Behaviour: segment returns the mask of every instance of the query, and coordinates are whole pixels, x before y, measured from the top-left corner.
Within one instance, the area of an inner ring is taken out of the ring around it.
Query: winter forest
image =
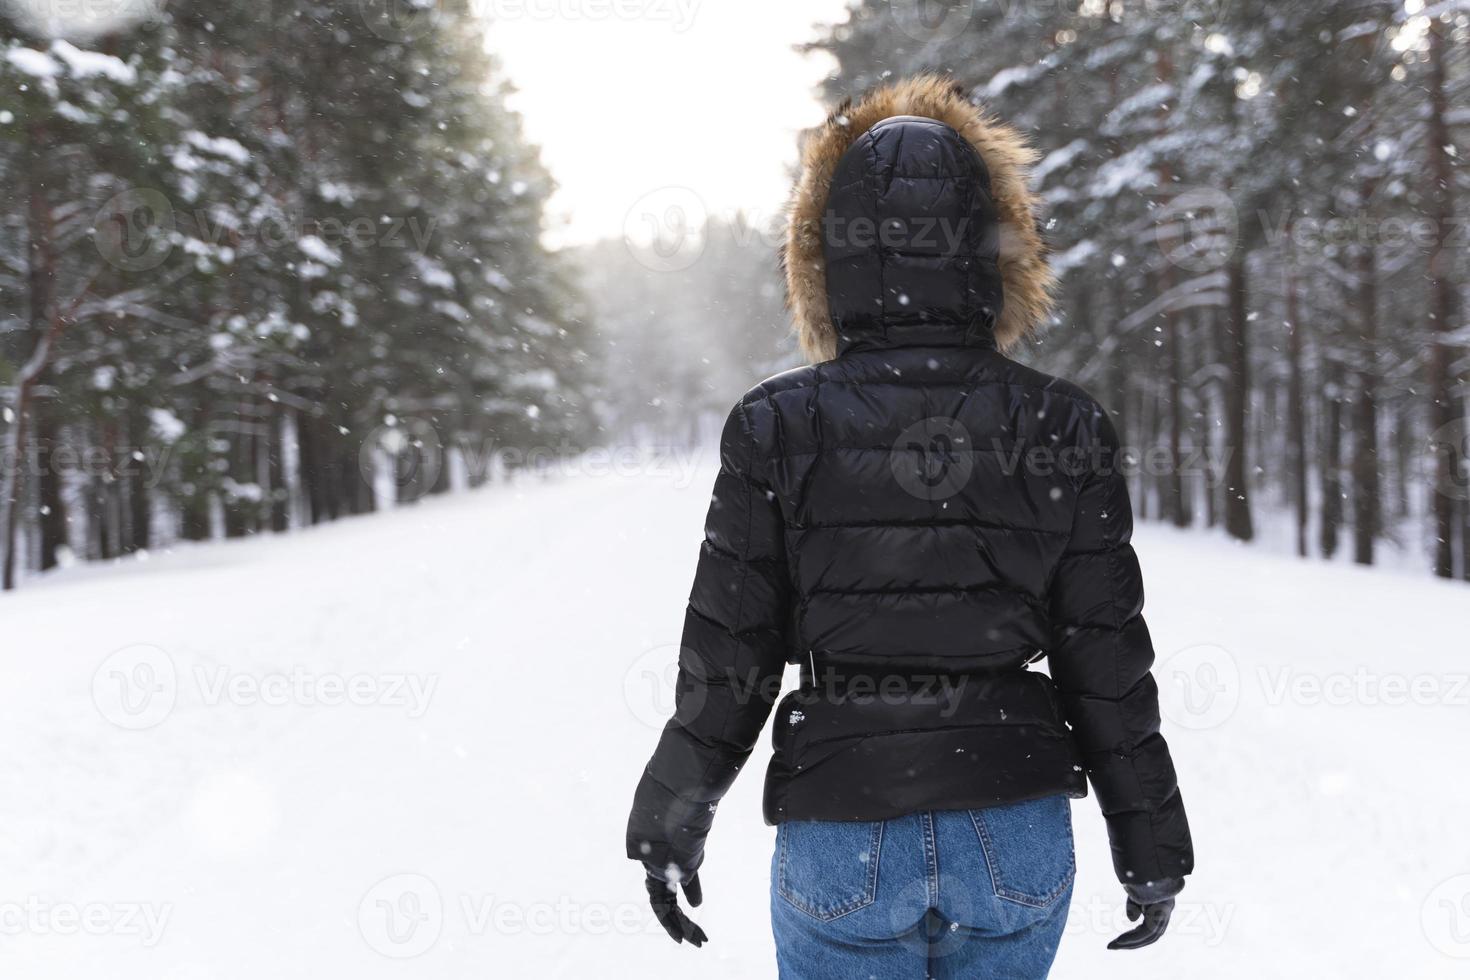
[[[796,361],[785,325],[772,229],[667,221],[657,236],[700,236],[700,261],[669,272],[618,239],[551,251],[541,239],[551,179],[505,102],[509,80],[482,43],[495,28],[462,0],[442,0],[427,17],[372,5],[168,3],[127,29],[49,40],[46,21],[17,7],[5,22],[0,159],[7,191],[0,243],[0,384],[4,384],[6,582],[76,560],[105,560],[181,541],[281,532],[449,489],[452,466],[424,466],[426,448],[462,460],[467,484],[492,480],[505,461],[639,438],[690,443],[702,413],[717,412],[747,385]],[[895,74],[940,69],[1031,135],[1043,157],[1036,175],[1063,290],[1059,318],[1026,356],[1089,387],[1111,410],[1137,463],[1133,494],[1140,516],[1372,565],[1387,548],[1446,576],[1470,577],[1470,519],[1465,480],[1467,342],[1461,309],[1466,258],[1457,200],[1466,194],[1455,142],[1469,77],[1470,17],[1455,3],[1056,2],[891,4],[873,0],[812,31],[807,50],[834,61],[821,93],[833,101]],[[658,372],[657,397],[622,383],[636,364]]]
[[[1470,577],[1470,511],[1466,507],[1466,336],[1461,310],[1465,266],[1455,130],[1462,124],[1469,17],[1460,3],[1345,2],[1286,4],[1232,2],[980,4],[965,31],[927,7],[913,39],[887,28],[882,3],[865,4],[814,45],[834,54],[842,67],[828,87],[833,95],[869,84],[884,72],[935,66],[952,72],[1005,117],[1022,120],[1044,154],[1037,178],[1048,205],[1047,227],[1064,280],[1063,320],[1041,341],[1046,363],[1090,387],[1120,418],[1120,429],[1141,460],[1134,496],[1139,515],[1185,526],[1220,526],[1231,537],[1251,541],[1276,512],[1284,512],[1297,553],[1373,564],[1382,544],[1424,554],[1437,575]]]
[[[803,547],[817,597],[859,651],[890,643],[988,686],[991,661],[945,659],[934,645],[1025,657],[1006,677],[1048,697],[1056,738],[988,687],[941,733],[1016,732],[1026,761],[915,747],[914,768],[981,760],[1004,781],[1032,764],[1031,741],[1114,740],[1086,754],[1089,798],[1070,797],[1073,877],[1056,977],[1461,977],[1470,954],[1470,782],[1458,778],[1470,723],[1470,324],[1470,0],[0,0],[0,744],[0,976],[25,978],[772,977],[772,858],[787,838],[764,821],[761,771],[814,708],[697,729],[740,693],[690,667],[750,660],[802,695],[824,644],[788,642],[783,550]],[[814,369],[811,401],[765,417],[785,475],[828,450],[887,463],[824,472],[851,511],[798,520],[729,453],[731,408],[758,382],[803,365],[782,257],[802,154],[846,123],[845,99],[920,73],[973,125],[978,104],[1031,141],[1039,243],[1027,235],[1032,267],[1057,274],[1055,311],[1008,356],[941,343],[927,370],[995,369],[990,430],[1117,438],[1124,477],[1082,503],[1030,479],[968,486],[979,506],[960,519],[877,455],[964,456],[909,441],[914,396],[972,408],[972,374],[924,383],[920,338],[906,379],[881,348]],[[684,723],[674,761],[719,794],[667,793],[713,825],[703,860],[705,949],[668,942],[651,860],[626,851],[630,809],[656,743]],[[1184,798],[1197,861],[1161,942],[1137,951],[1106,946],[1131,926],[1096,773],[1115,772],[1113,819]],[[804,446],[793,432],[825,412],[897,442]],[[903,488],[902,510],[874,523],[862,471]],[[821,403],[822,386],[855,360],[880,373]],[[1069,642],[1082,717],[1060,720]],[[885,796],[884,779],[862,768],[840,787]],[[1076,382],[1100,403],[1039,382],[1029,368]],[[1012,619],[1036,631],[1002,644]]]
[[[19,565],[46,571],[65,553],[102,560],[175,541],[271,532],[373,510],[380,502],[358,459],[402,417],[432,420],[433,429],[406,438],[497,439],[509,445],[586,439],[593,411],[585,349],[588,332],[565,259],[548,254],[538,241],[549,178],[499,100],[503,85],[466,5],[448,3],[423,31],[396,30],[392,18],[364,16],[350,4],[188,4],[162,6],[139,28],[94,38],[85,49],[61,38],[47,43],[10,21],[3,58],[4,297],[0,368],[6,393],[10,545],[4,560],[7,586]]]

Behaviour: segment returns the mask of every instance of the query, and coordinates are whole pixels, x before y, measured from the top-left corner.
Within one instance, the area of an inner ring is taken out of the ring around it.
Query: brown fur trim
[[[912,115],[940,120],[955,129],[977,150],[989,171],[1000,224],[1000,268],[1004,293],[1004,308],[995,329],[997,343],[1004,351],[1035,330],[1050,313],[1055,280],[1035,218],[1035,200],[1027,185],[1036,154],[1017,130],[965,99],[962,89],[944,77],[926,74],[876,88],[854,103],[845,100],[822,125],[804,135],[799,176],[788,206],[788,229],[781,257],[787,281],[787,297],[802,350],[813,363],[835,357],[838,339],[829,315],[821,229],[833,172],[849,146],[876,123],[893,116]]]

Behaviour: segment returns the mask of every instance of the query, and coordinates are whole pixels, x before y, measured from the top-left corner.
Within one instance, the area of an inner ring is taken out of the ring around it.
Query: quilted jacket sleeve
[[[1098,410],[1097,453],[1091,453],[1086,473],[1080,476],[1079,495],[1070,539],[1055,575],[1049,602],[1057,639],[1049,656],[1050,668],[1107,823],[1116,873],[1122,882],[1135,884],[1188,874],[1194,866],[1190,834],[1168,746],[1160,732],[1158,691],[1150,670],[1154,658],[1151,640],[1142,615],[1143,591],[1139,562],[1131,545],[1132,517],[1126,481],[1113,460],[1118,452],[1117,437],[1105,414]]]
[[[786,655],[786,632],[791,587],[785,559],[782,516],[774,495],[763,482],[752,409],[738,405],[727,421],[721,440],[721,466],[715,485],[681,642],[674,711],[637,787],[627,830],[627,855],[660,870],[673,863],[686,875],[698,869],[717,803],[725,794],[754,746],[779,692]]]

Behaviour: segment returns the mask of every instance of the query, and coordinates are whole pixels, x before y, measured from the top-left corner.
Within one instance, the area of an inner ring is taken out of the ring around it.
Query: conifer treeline
[[[838,59],[826,93],[835,100],[893,75],[940,69],[1032,135],[1042,157],[1037,173],[1056,265],[1063,274],[1060,321],[1041,341],[1043,366],[1083,382],[1116,414],[1124,440],[1142,460],[1133,482],[1137,509],[1180,526],[1217,525],[1241,540],[1280,532],[1302,553],[1374,563],[1385,540],[1426,555],[1437,575],[1470,578],[1470,484],[1466,474],[1468,348],[1463,298],[1469,236],[1462,203],[1470,198],[1457,146],[1468,121],[1470,3],[1332,0],[1290,4],[1251,0],[1065,0],[1058,2],[864,0],[812,45]],[[1286,528],[1265,517],[1290,513]]]
[[[261,5],[205,1],[169,5],[142,25],[84,41],[49,40],[9,22],[0,32],[0,399],[5,446],[0,501],[14,547],[3,549],[7,587],[22,568],[45,570],[70,556],[97,560],[185,539],[281,530],[375,509],[384,490],[442,491],[450,482],[438,448],[467,441],[485,447],[576,444],[589,426],[580,322],[567,272],[539,241],[550,179],[504,104],[505,86],[465,0],[444,0],[409,20],[388,20],[383,5],[294,1]],[[412,472],[395,482],[373,478],[395,455]]]

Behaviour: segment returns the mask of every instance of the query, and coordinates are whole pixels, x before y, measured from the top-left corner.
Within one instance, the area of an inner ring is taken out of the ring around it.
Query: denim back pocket
[[[872,904],[876,897],[879,860],[884,824],[877,822],[787,821],[779,825],[777,887],[780,896],[793,907],[821,921],[829,921]]]
[[[1009,805],[970,811],[990,872],[996,897],[1032,907],[1044,908],[1056,901],[1070,886],[1076,873],[1069,800],[1058,795]]]

